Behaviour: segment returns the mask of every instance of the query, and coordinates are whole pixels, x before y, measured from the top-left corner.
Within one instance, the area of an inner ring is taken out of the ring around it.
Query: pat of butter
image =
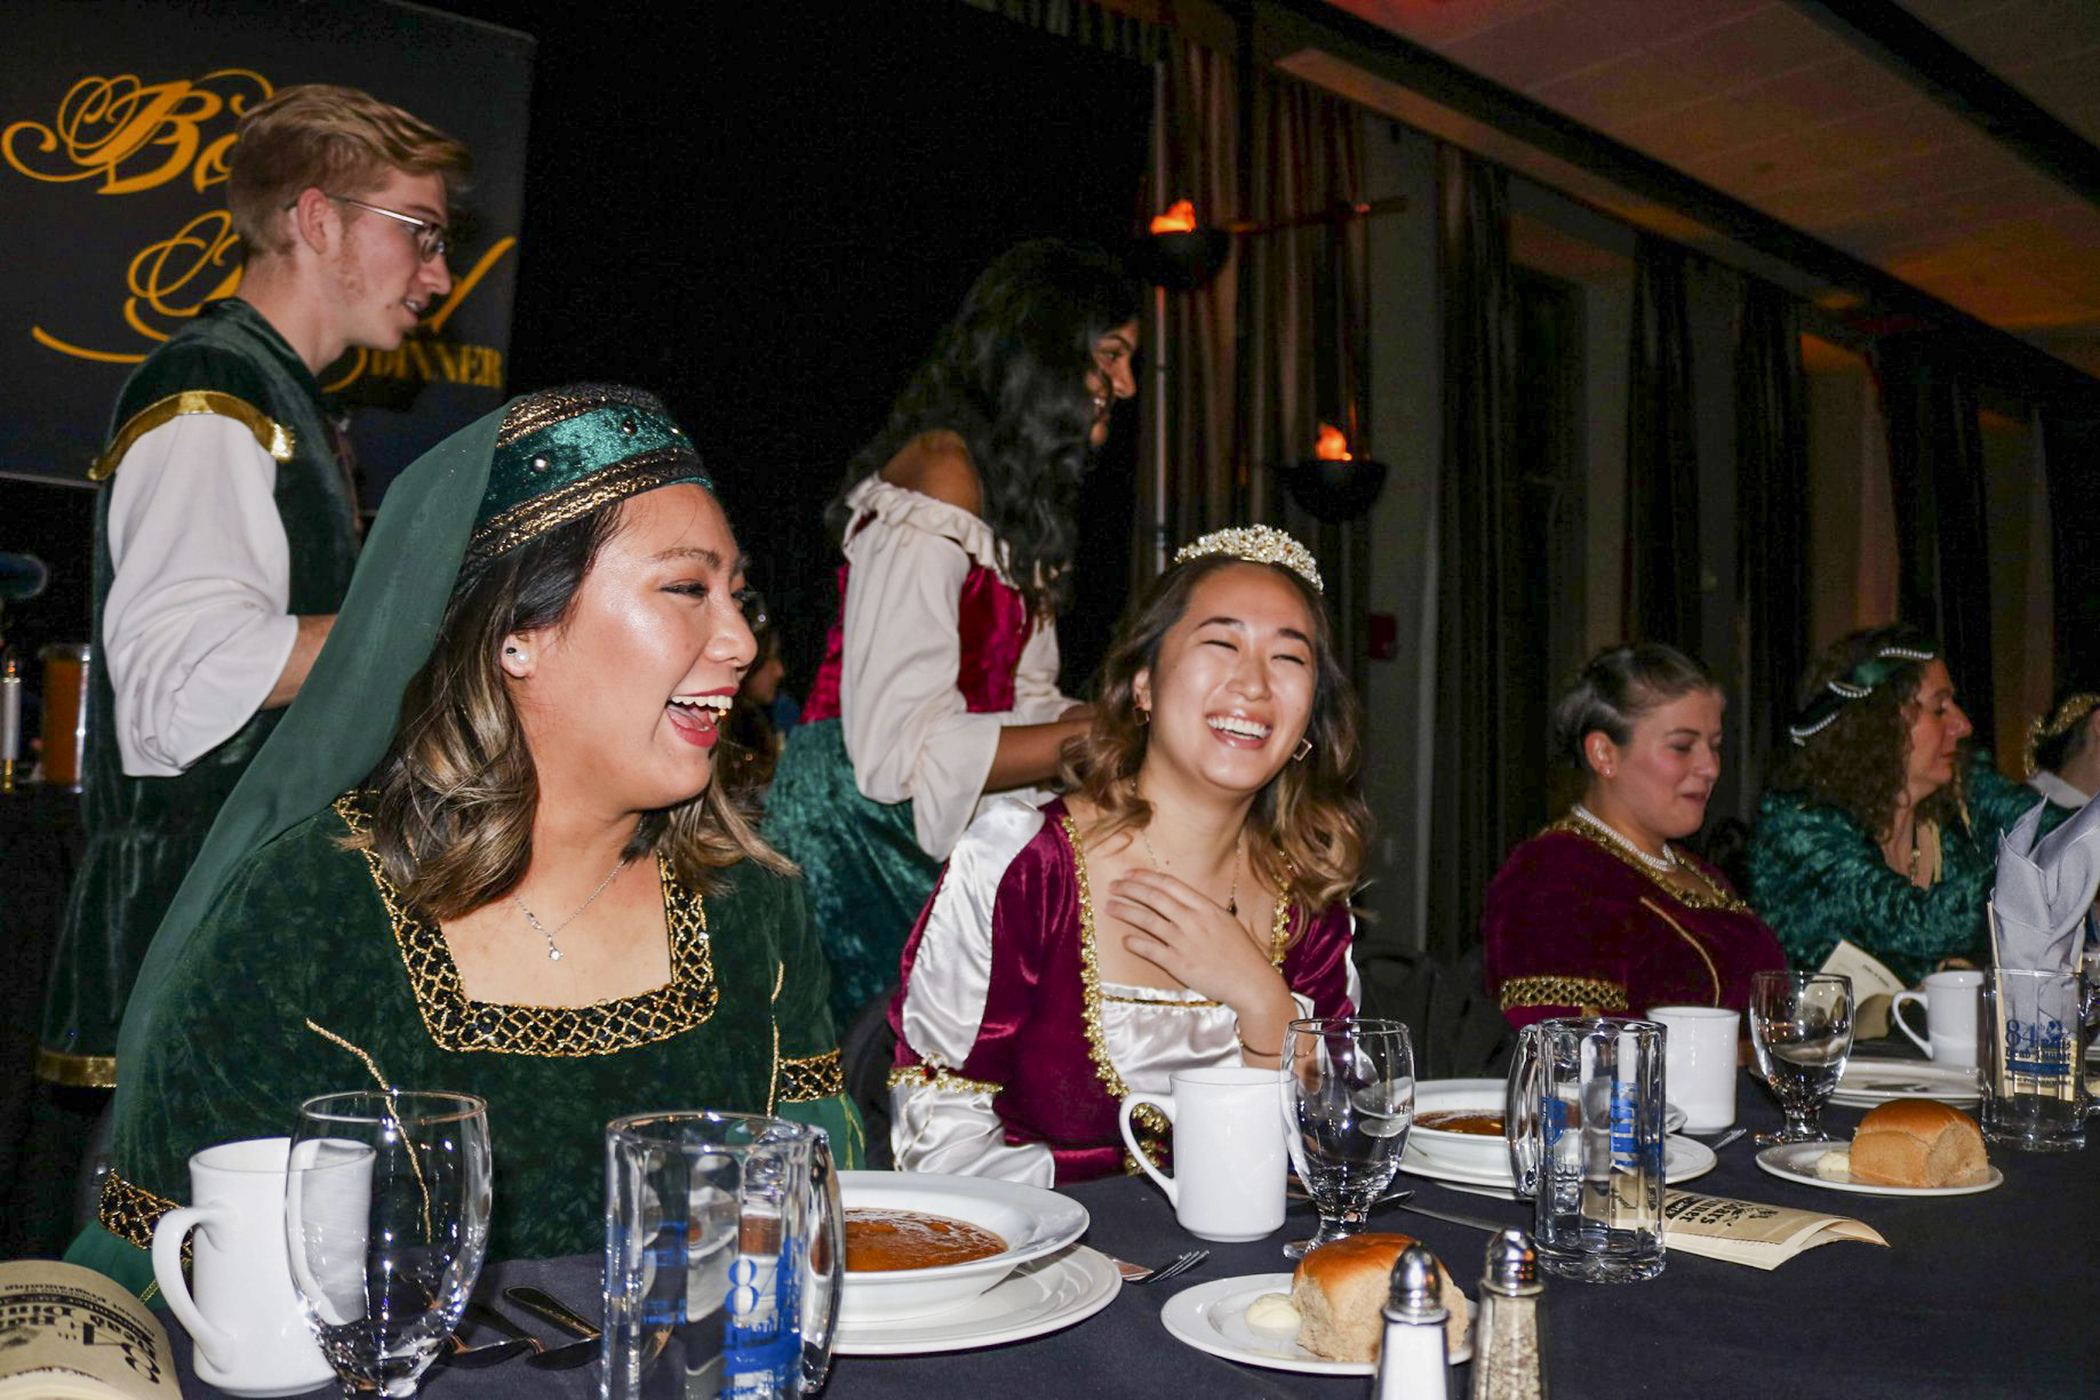
[[[1296,1332],[1301,1321],[1298,1311],[1289,1300],[1287,1294],[1269,1293],[1260,1296],[1247,1306],[1244,1316],[1248,1327],[1258,1329]]]
[[[1814,1162],[1814,1173],[1817,1177],[1828,1180],[1843,1181],[1850,1181],[1849,1150],[1835,1150],[1823,1154]]]

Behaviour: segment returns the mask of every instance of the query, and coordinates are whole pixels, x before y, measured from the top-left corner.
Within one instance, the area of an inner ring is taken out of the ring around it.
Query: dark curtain
[[[1446,960],[1477,941],[1483,893],[1508,849],[1529,833],[1523,813],[1539,775],[1517,770],[1505,737],[1527,721],[1512,702],[1511,673],[1523,663],[1510,655],[1514,630],[1506,624],[1522,592],[1522,547],[1509,506],[1514,490],[1516,291],[1510,261],[1507,173],[1446,146],[1438,151],[1439,272],[1443,323],[1444,445],[1437,501],[1437,597],[1436,716],[1427,901],[1426,947]]]
[[[1637,245],[1629,373],[1624,571],[1624,618],[1631,638],[1669,643],[1695,655],[1701,650],[1699,524],[1693,380],[1686,280],[1687,253],[1674,244],[1642,234]]]
[[[2100,567],[2095,567],[2095,541],[2100,541],[2100,416],[2057,409],[2045,409],[2042,416],[2043,446],[2048,483],[2052,538],[2055,653],[2054,670],[2056,689],[2100,690]]]
[[[1737,694],[1730,725],[1744,806],[1753,807],[1779,730],[1794,709],[1795,691],[1807,664],[1809,637],[1806,409],[1797,301],[1776,286],[1753,277],[1745,279],[1735,368],[1737,492]]]
[[[1902,618],[1935,631],[1945,647],[1959,702],[1985,740],[1996,733],[1994,718],[1986,488],[1976,385],[1968,375],[1937,361],[1918,337],[1887,338],[1872,350],[1886,421],[1898,552],[1898,608]]]

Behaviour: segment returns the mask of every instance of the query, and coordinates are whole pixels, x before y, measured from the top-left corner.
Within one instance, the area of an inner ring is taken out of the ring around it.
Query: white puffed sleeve
[[[851,568],[844,609],[840,701],[843,739],[861,793],[883,804],[912,800],[916,840],[935,859],[945,859],[978,807],[1005,723],[1021,722],[1017,712],[971,714],[957,685],[961,658],[960,593],[973,564],[996,568],[996,544],[985,522],[954,506],[871,477],[847,496],[854,515],[873,514],[843,546]],[[1048,642],[1049,691],[1054,694],[1057,655],[1054,634]],[[1044,654],[1036,638],[1051,630],[1039,627],[1029,643],[1039,677]]]
[[[141,436],[123,457],[112,480],[107,533],[113,564],[113,582],[104,606],[102,644],[115,694],[115,733],[124,772],[136,776],[174,776],[225,740],[261,708],[297,639],[297,622],[287,611],[290,588],[289,546],[274,500],[276,465],[243,423],[215,414],[185,414]]]
[[[1061,664],[1057,633],[1053,624],[1038,622],[1032,630],[1018,662],[1015,678],[1015,708],[1006,719],[1007,723],[1028,724],[1047,723],[1057,721],[1076,701],[1060,692],[1057,685]]]
[[[927,913],[914,950],[901,1007],[902,1038],[922,1063],[892,1075],[892,1146],[899,1170],[986,1176],[1047,1187],[1055,1182],[1055,1161],[1048,1146],[1039,1143],[1009,1145],[991,1102],[1000,1085],[966,1078],[962,1071],[988,1058],[979,1044],[993,977],[993,936],[997,894],[1008,866],[1043,827],[1043,813],[1021,800],[1005,796],[994,801],[958,844]]]

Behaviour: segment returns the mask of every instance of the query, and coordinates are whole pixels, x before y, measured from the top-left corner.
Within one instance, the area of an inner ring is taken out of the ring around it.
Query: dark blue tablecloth
[[[1723,1149],[1716,1170],[1687,1189],[1857,1217],[1879,1229],[1891,1247],[1839,1242],[1814,1249],[1770,1272],[1675,1253],[1658,1280],[1609,1288],[1548,1279],[1542,1310],[1549,1377],[1556,1400],[1807,1394],[1853,1400],[2092,1395],[2100,1386],[2100,1306],[2093,1255],[2100,1246],[2100,1146],[2058,1157],[1992,1150],[2006,1183],[1982,1195],[1908,1200],[1839,1193],[1772,1177],[1755,1168],[1755,1144],[1747,1138]],[[1207,1265],[1164,1286],[1128,1287],[1095,1318],[1043,1338],[978,1351],[908,1358],[839,1358],[826,1397],[919,1400],[942,1396],[1200,1396],[1207,1400],[1368,1395],[1369,1380],[1295,1375],[1239,1365],[1182,1346],[1161,1326],[1159,1310],[1173,1292],[1211,1279],[1288,1269],[1278,1249],[1311,1225],[1302,1206],[1270,1242],[1214,1246]],[[1093,1217],[1087,1243],[1127,1260],[1160,1261],[1192,1245],[1159,1191],[1143,1178],[1120,1178],[1071,1188]],[[423,1389],[429,1399],[577,1400],[597,1394],[598,1366],[551,1374],[513,1362],[475,1373],[434,1368]],[[598,1260],[578,1258],[504,1264],[488,1270],[488,1297],[508,1283],[535,1282],[589,1313],[597,1310]],[[1410,1233],[1433,1247],[1470,1294],[1477,1282],[1486,1235],[1469,1228],[1387,1210],[1375,1226]],[[1413,1180],[1424,1204],[1528,1226],[1528,1207]],[[1757,1130],[1778,1125],[1768,1094],[1743,1078],[1740,1121]],[[186,1397],[216,1396],[187,1373],[187,1340],[178,1337]],[[1848,1137],[1861,1111],[1830,1108],[1826,1123]],[[1453,1395],[1464,1395],[1464,1367],[1454,1370]]]

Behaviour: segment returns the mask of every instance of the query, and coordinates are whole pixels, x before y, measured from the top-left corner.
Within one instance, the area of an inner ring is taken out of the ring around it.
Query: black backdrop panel
[[[493,25],[378,0],[209,0],[205,3],[119,3],[115,0],[47,0],[11,8],[0,58],[0,307],[0,473],[78,483],[102,443],[117,390],[135,362],[186,320],[203,299],[229,291],[237,266],[223,207],[223,159],[239,113],[284,85],[320,81],[360,87],[410,110],[467,142],[476,156],[471,241],[451,260],[456,292],[430,318],[443,326],[389,356],[354,352],[321,378],[357,411],[352,432],[371,501],[392,473],[447,432],[501,402],[505,394],[533,41]]]
[[[1148,142],[1151,69],[946,0],[899,0],[879,5],[800,0],[681,7],[448,1],[445,8],[517,25],[538,39],[513,361],[518,390],[589,378],[628,381],[661,393],[699,441],[790,645],[791,689],[804,690],[833,605],[833,550],[819,519],[852,453],[880,427],[891,401],[984,264],[1025,237],[1056,234],[1113,244],[1128,236]],[[1138,421],[1127,407],[1088,492],[1079,600],[1062,627],[1071,683],[1083,680],[1104,643],[1127,580]]]

